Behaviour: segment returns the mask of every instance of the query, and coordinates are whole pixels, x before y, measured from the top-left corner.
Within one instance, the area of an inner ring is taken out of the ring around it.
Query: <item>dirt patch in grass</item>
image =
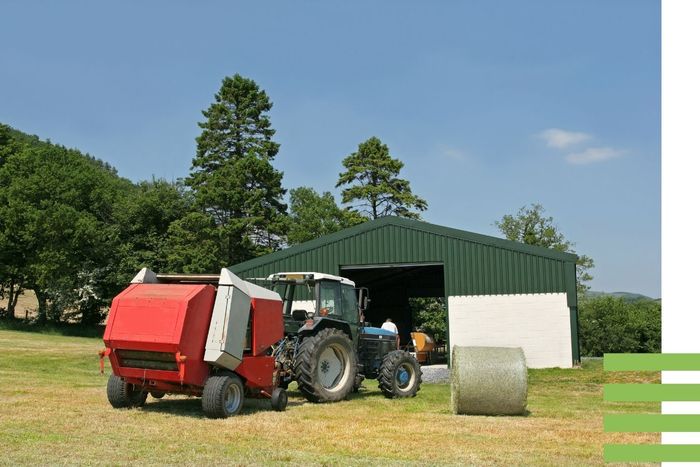
[[[365,381],[363,389],[346,401],[330,405],[307,403],[292,386],[287,412],[272,412],[267,401],[247,401],[241,415],[223,421],[203,418],[199,399],[171,395],[161,400],[149,399],[143,409],[115,410],[107,403],[105,392],[107,376],[98,374],[97,351],[103,347],[102,340],[0,330],[0,441],[4,455],[0,463],[199,464],[378,464],[579,465],[602,464],[602,444],[613,442],[659,442],[656,434],[604,434],[601,421],[604,412],[659,412],[658,403],[603,403],[601,384],[623,378],[629,382],[656,382],[658,375],[638,373],[620,375],[603,373],[601,361],[587,362],[582,369],[529,370],[528,417],[480,417],[451,415],[449,385],[425,384],[416,398],[405,400],[385,400],[373,381]]]

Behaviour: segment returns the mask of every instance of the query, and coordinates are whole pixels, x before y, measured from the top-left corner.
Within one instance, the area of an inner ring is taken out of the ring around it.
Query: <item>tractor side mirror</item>
[[[305,321],[307,317],[307,313],[306,310],[300,309],[296,309],[292,311],[292,318],[296,321]]]
[[[358,288],[358,305],[360,310],[363,311],[367,309],[369,302],[369,295],[368,290],[367,288],[361,287],[362,288]]]

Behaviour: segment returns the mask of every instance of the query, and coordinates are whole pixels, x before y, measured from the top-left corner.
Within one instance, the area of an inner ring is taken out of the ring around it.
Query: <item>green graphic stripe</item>
[[[606,384],[604,387],[604,401],[700,401],[700,384]]]
[[[608,414],[604,416],[604,430],[607,432],[700,432],[700,415],[677,414]]]
[[[700,370],[700,354],[663,353],[659,354],[604,354],[604,370],[609,371],[659,371],[663,370],[674,371],[693,371]]]
[[[604,461],[609,462],[694,462],[700,461],[700,445],[644,445],[622,444],[604,445]]]

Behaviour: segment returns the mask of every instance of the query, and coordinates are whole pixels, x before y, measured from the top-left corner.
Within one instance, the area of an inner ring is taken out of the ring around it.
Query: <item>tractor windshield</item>
[[[340,317],[342,314],[342,308],[339,283],[334,281],[321,281],[320,286],[319,297],[320,301],[319,306],[319,316],[331,316]]]
[[[315,285],[311,283],[299,284],[292,282],[276,282],[272,289],[279,294],[283,301],[283,313],[290,316],[295,309],[302,309],[313,314],[316,312],[316,301],[314,298]]]
[[[283,301],[283,313],[290,316],[294,310],[302,310],[318,316],[339,319],[352,323],[359,323],[358,304],[355,290],[352,286],[331,280],[319,280],[321,281],[298,284],[294,282],[278,282],[273,285],[273,290],[279,294]]]
[[[343,308],[343,316],[345,321],[352,323],[359,322],[359,313],[357,297],[354,287],[347,285],[341,285],[342,300]]]

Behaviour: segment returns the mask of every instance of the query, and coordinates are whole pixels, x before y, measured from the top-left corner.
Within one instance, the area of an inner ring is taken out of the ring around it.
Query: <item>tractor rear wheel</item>
[[[357,361],[352,342],[346,334],[340,330],[332,328],[328,328],[320,331],[315,335],[305,338],[300,345],[294,367],[295,378],[301,393],[311,402],[333,402],[345,399],[353,389],[357,367]]]
[[[396,350],[385,355],[381,365],[378,377],[379,387],[385,397],[392,398],[414,397],[420,388],[422,372],[417,361],[410,353],[400,350]]]
[[[110,404],[115,408],[126,408],[143,406],[149,393],[137,387],[132,384],[128,383],[121,378],[113,374],[109,378],[107,386],[107,394]]]
[[[207,379],[203,390],[202,399],[202,405],[205,415],[210,418],[226,418],[238,414],[243,406],[244,394],[244,387],[241,380],[237,375],[231,376],[212,376]]]

